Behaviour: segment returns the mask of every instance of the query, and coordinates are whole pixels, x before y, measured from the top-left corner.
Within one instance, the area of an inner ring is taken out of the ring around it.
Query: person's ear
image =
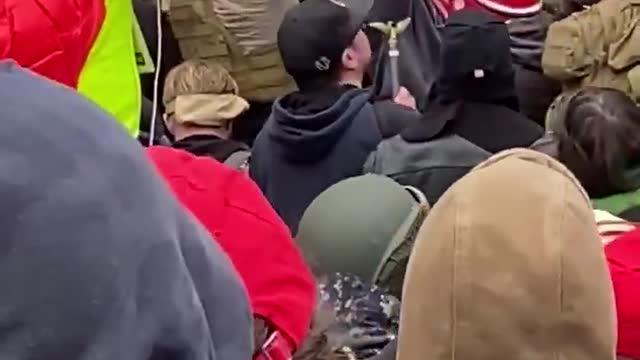
[[[165,125],[165,128],[172,134],[174,134],[173,124],[174,122],[169,115],[165,113],[162,117]]]
[[[346,70],[356,70],[358,67],[358,62],[356,54],[354,50],[350,47],[343,52],[341,60],[342,62],[342,67]]]

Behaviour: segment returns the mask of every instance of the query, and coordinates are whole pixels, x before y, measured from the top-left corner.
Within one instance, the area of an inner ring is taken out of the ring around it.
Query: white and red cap
[[[432,0],[440,15],[446,18],[453,12],[466,8],[483,8],[508,18],[521,17],[532,15],[538,12],[542,9],[542,4],[541,0]]]

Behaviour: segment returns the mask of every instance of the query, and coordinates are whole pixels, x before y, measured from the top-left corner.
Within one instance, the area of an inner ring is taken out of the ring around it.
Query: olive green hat
[[[296,240],[310,266],[317,276],[339,272],[354,274],[371,281],[396,295],[400,294],[406,266],[416,233],[427,213],[429,206],[423,194],[416,189],[404,187],[389,178],[378,175],[364,175],[339,182],[320,194],[307,209],[302,218]]]
[[[559,154],[558,153],[559,140],[566,134],[565,125],[565,121],[568,105],[575,96],[578,91],[570,90],[562,93],[555,98],[547,111],[545,119],[545,135],[529,147],[532,149],[544,153],[554,158],[558,158]]]
[[[574,99],[578,92],[574,90],[570,90],[562,93],[556,97],[550,106],[546,114],[545,123],[545,130],[549,133],[564,133],[564,124],[568,106],[570,102]]]

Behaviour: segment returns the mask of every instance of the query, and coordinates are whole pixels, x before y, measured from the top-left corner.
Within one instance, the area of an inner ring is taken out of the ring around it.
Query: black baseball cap
[[[341,57],[345,49],[349,47],[359,30],[364,28],[367,16],[375,0],[304,0],[303,2],[292,7],[285,15],[278,31],[278,45],[283,62],[287,71],[296,81],[299,87],[303,87],[301,83],[324,77],[333,73],[341,61]]]

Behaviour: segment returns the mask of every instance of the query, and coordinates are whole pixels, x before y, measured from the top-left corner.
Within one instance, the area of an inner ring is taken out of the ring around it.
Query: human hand
[[[412,95],[405,87],[400,87],[398,92],[394,98],[393,101],[394,103],[405,106],[414,110],[418,109],[417,108],[415,99]]]

